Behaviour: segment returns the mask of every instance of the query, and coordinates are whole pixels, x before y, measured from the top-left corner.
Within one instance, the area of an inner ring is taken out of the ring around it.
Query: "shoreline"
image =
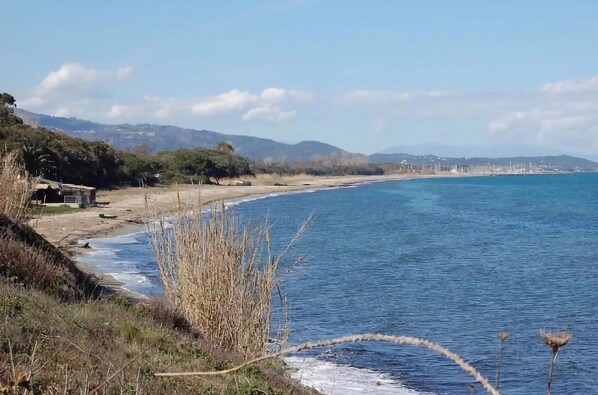
[[[302,176],[286,177],[260,176],[247,180],[252,182],[252,186],[216,185],[188,185],[164,187],[137,188],[133,187],[112,191],[98,191],[98,201],[111,201],[109,205],[84,209],[69,213],[37,217],[28,222],[39,233],[73,259],[80,269],[96,276],[101,284],[139,300],[140,295],[125,288],[123,283],[95,266],[81,261],[78,257],[92,251],[79,245],[81,240],[93,238],[111,237],[143,231],[147,217],[145,200],[147,195],[150,211],[162,214],[174,213],[180,208],[184,210],[198,203],[198,198],[201,197],[201,204],[206,205],[221,201],[228,203],[251,198],[264,198],[274,193],[281,194],[340,187],[346,187],[377,182],[414,179],[465,176],[450,173],[430,174],[408,173],[400,173],[378,176],[342,176],[334,177]],[[114,219],[100,218],[99,214],[117,215]],[[180,205],[176,208],[177,195],[180,199]]]

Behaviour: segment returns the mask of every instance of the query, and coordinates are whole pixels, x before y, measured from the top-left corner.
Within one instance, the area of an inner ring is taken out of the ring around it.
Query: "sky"
[[[193,1],[115,0],[93,1],[0,1],[0,90],[14,94],[21,109],[58,116],[74,117],[105,123],[156,123],[264,137],[283,142],[318,140],[355,152],[370,154],[395,146],[436,145],[495,151],[540,154],[570,153],[598,159],[598,0],[509,0],[365,1],[347,0]]]

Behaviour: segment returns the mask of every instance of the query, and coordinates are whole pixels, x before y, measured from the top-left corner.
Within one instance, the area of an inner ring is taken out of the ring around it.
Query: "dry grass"
[[[0,159],[0,212],[13,220],[18,222],[23,220],[27,215],[26,209],[33,191],[33,182],[24,168],[18,161],[15,153],[10,152],[2,155]]]
[[[0,231],[0,275],[4,281],[20,287],[37,289],[64,300],[77,300],[83,297],[84,293],[79,288],[73,275],[61,265],[56,264],[52,258],[45,252],[26,245],[12,239]]]
[[[223,394],[276,394],[289,393],[306,394],[315,392],[303,388],[283,373],[281,365],[275,362],[245,369],[234,376],[202,379],[176,380],[153,377],[153,372],[168,369],[221,369],[244,360],[240,355],[218,349],[189,330],[183,317],[157,303],[134,305],[124,298],[105,291],[92,277],[78,269],[73,261],[22,221],[29,196],[20,187],[28,180],[10,156],[2,161],[2,185],[0,213],[0,344],[0,394]]]
[[[273,256],[270,236],[267,226],[262,224],[252,228],[241,228],[236,218],[224,212],[224,205],[219,211],[214,204],[209,215],[201,215],[201,204],[197,203],[188,213],[177,215],[168,222],[164,216],[148,222],[150,236],[159,268],[165,296],[170,308],[184,317],[191,327],[219,347],[239,353],[247,357],[262,355],[267,352],[270,338],[275,337],[284,343],[286,331],[286,322],[284,311],[280,312],[282,319],[272,336],[273,305],[272,297],[281,280],[280,267],[282,259],[290,246],[306,228],[304,224],[284,251],[278,256]],[[180,204],[174,204],[180,210]]]
[[[10,285],[0,283],[0,368],[0,394],[171,394],[294,394],[315,394],[315,391],[303,388],[283,374],[282,369],[276,362],[248,368],[229,376],[177,380],[153,377],[153,372],[169,369],[178,370],[223,369],[241,361],[239,356],[216,349],[188,332],[169,329],[169,325],[157,323],[147,308],[131,304],[121,298],[75,303],[66,303],[34,290],[17,289]]]

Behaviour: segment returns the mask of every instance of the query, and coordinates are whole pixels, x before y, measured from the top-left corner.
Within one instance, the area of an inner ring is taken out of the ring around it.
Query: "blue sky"
[[[265,137],[280,141],[321,140],[354,152],[371,153],[396,145],[438,144],[456,146],[499,147],[536,154],[566,152],[590,156],[598,154],[598,1],[560,1],[348,1],[302,0],[201,2],[193,1],[31,1],[0,1],[0,90],[15,94],[20,107],[33,111],[110,123],[159,123]]]

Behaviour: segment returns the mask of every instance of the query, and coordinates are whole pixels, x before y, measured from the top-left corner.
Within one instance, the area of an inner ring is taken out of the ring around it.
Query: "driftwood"
[[[109,219],[114,219],[118,217],[116,215],[112,215],[100,213],[99,216],[100,218]]]

